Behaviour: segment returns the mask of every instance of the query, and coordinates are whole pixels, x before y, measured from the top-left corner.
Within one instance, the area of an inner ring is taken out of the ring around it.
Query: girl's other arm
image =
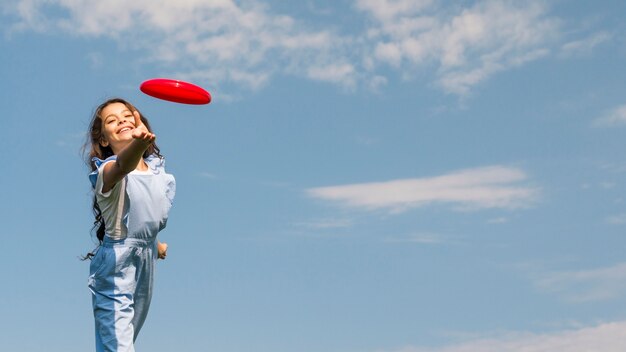
[[[158,258],[159,259],[165,259],[167,255],[167,250],[168,246],[167,243],[162,243],[157,240]]]

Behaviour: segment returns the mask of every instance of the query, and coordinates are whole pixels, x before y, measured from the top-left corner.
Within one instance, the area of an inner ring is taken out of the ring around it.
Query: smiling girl
[[[151,299],[156,258],[165,259],[168,245],[157,240],[157,233],[165,228],[175,192],[175,181],[173,176],[165,172],[163,159],[147,119],[129,102],[117,98],[106,101],[96,109],[89,128],[89,138],[86,146],[89,150],[88,162],[92,171],[89,176],[94,192],[93,210],[95,217],[94,226],[100,245],[96,251],[87,255],[91,260],[88,286],[91,291],[96,331],[96,351],[134,351],[134,342],[146,318]]]

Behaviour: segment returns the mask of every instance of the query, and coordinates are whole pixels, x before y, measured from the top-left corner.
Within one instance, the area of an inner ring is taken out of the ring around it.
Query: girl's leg
[[[113,248],[101,247],[107,252],[103,257],[103,263],[99,265],[97,270],[90,275],[89,286],[93,294],[92,298],[96,330],[96,350],[105,352],[134,352],[134,328],[133,324],[134,310],[134,298],[135,284],[134,280],[136,269],[129,258],[133,258],[132,249],[128,248]]]
[[[136,268],[136,279],[137,279],[134,297],[134,309],[135,309],[132,323],[135,329],[134,334],[134,338],[136,339],[146,319],[151,302],[156,258],[155,259],[156,251],[151,247],[147,247],[137,253],[135,264]]]
[[[96,351],[109,352],[134,352],[134,328],[132,322],[134,314],[132,299],[130,295],[117,293],[110,296],[94,295],[94,313],[96,329]]]

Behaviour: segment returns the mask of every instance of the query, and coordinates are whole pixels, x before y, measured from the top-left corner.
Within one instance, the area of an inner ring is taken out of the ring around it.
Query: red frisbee
[[[187,104],[201,105],[210,103],[211,99],[211,95],[204,89],[196,85],[184,81],[161,78],[157,78],[144,81],[140,86],[140,90],[144,93],[153,97],[164,100],[178,103]]]

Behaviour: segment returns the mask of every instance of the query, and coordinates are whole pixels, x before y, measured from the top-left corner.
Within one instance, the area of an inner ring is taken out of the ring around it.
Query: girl
[[[95,193],[93,207],[95,218],[94,226],[100,245],[95,253],[87,254],[91,260],[88,286],[91,291],[96,331],[96,351],[134,351],[134,343],[147,315],[152,295],[153,280],[156,258],[165,259],[168,244],[156,241],[157,234],[165,227],[175,191],[175,181],[173,176],[165,172],[163,160],[148,122],[135,107],[125,100],[116,98],[106,101],[97,108],[90,125],[89,137],[86,147],[90,148],[89,157],[92,172],[89,177]]]

